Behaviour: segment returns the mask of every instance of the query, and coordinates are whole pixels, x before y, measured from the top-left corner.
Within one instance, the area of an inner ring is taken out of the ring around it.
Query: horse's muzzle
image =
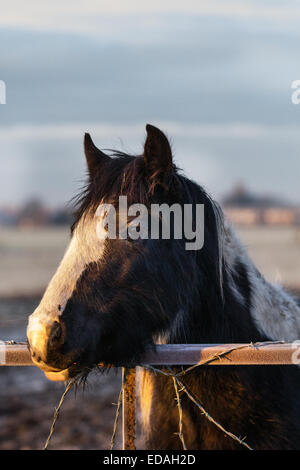
[[[29,317],[29,321],[27,329],[27,337],[33,363],[45,372],[46,376],[53,380],[66,380],[68,377],[67,370],[74,362],[74,353],[67,353],[63,350],[66,337],[65,324],[57,319],[53,321],[42,321],[40,317],[34,314]]]

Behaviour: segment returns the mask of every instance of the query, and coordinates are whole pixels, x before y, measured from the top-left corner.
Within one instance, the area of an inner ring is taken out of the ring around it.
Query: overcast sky
[[[161,126],[172,139],[177,164],[218,198],[238,182],[245,182],[252,191],[275,194],[300,203],[300,107],[291,103],[291,82],[300,78],[299,25],[300,1],[168,1],[105,1],[11,0],[1,5],[0,26],[0,79],[5,81],[7,89],[7,105],[0,105],[0,204],[17,204],[32,196],[38,196],[51,205],[62,204],[72,197],[82,182],[85,171],[81,140],[85,131],[90,131],[101,148],[113,147],[140,153],[145,135],[144,126],[148,122]]]

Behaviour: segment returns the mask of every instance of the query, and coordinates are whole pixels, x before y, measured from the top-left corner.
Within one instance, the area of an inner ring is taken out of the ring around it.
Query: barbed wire
[[[182,390],[178,390],[178,384],[175,376],[173,376],[173,383],[175,391],[177,405],[178,409],[179,423],[179,429],[178,433],[177,433],[181,441],[183,449],[186,450],[187,450],[187,448],[185,442],[183,431],[183,412],[180,397],[179,392]]]
[[[119,394],[117,403],[117,407],[115,416],[113,429],[110,446],[110,450],[112,450],[114,449],[116,433],[117,432],[117,428],[120,412],[122,401],[122,397],[123,393],[124,383],[122,382]]]
[[[55,410],[52,423],[50,429],[49,434],[45,443],[43,450],[47,450],[50,441],[54,431],[56,423],[58,419],[61,407],[68,393],[74,384],[76,380],[75,378],[70,380],[67,384],[65,389],[61,397],[58,405],[55,409]]]
[[[238,442],[240,444],[244,446],[249,450],[253,450],[245,441],[246,437],[242,438],[239,437],[229,431],[228,431],[209,414],[200,403],[194,396],[192,392],[187,388],[187,386],[182,383],[176,376],[172,378],[176,381],[177,385],[181,386],[181,391],[184,391],[186,394],[191,400],[200,410],[205,417],[222,431],[227,435]]]
[[[199,408],[201,412],[206,418],[227,435],[241,444],[250,450],[254,450],[245,442],[245,438],[241,438],[227,430],[217,421],[210,415],[200,402],[187,387],[184,383],[179,380],[177,375],[169,368],[169,372],[166,372],[160,369],[156,368],[152,366],[148,366],[144,365],[143,367],[157,374],[161,374],[172,378],[180,388],[179,392],[184,391],[190,400]],[[182,416],[182,412],[179,416],[179,429],[183,429]]]
[[[225,434],[249,450],[254,450],[245,441],[246,437],[240,438],[233,433],[225,429],[224,426],[211,416],[193,393],[180,379],[183,376],[199,367],[204,366],[231,353],[236,350],[251,347],[259,347],[272,344],[283,344],[285,341],[267,341],[263,342],[250,343],[230,348],[213,355],[207,359],[191,366],[176,373],[169,367],[166,367],[168,371],[146,364],[140,364],[143,368],[153,372],[159,374],[172,378],[175,394],[175,399],[177,404],[179,421],[177,434],[182,444],[184,450],[187,450],[183,430],[183,411],[180,397],[180,393],[184,392],[189,399],[196,405],[206,419],[212,423],[217,427]],[[62,404],[66,396],[76,381],[75,377],[68,382],[59,402],[58,406],[55,411],[49,434],[46,442],[44,448],[46,450],[53,434]],[[124,382],[122,383],[118,398],[117,405],[110,445],[110,451],[114,448],[117,429],[122,401]],[[17,344],[13,341],[10,341],[9,344]]]

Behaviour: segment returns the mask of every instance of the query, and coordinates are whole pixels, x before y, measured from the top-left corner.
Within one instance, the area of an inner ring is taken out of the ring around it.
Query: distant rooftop
[[[294,207],[292,204],[274,196],[264,195],[255,194],[250,191],[242,184],[237,184],[229,194],[223,198],[222,203],[223,207],[237,207],[242,208],[246,207],[265,208],[275,207],[290,208]]]

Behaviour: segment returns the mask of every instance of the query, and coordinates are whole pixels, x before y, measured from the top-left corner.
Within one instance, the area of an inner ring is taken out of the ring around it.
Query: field
[[[58,265],[68,242],[69,232],[68,228],[50,229],[34,229],[18,230],[0,228],[0,340],[25,340],[27,316],[36,308],[42,293]],[[63,389],[63,385],[50,383],[38,369],[29,367],[25,368],[10,368],[0,367],[0,449],[35,449],[42,448],[49,430],[54,408],[57,404]],[[64,404],[50,448],[99,449],[109,448],[115,409],[120,383],[120,374],[111,371],[110,375],[91,377],[90,384],[85,391],[78,391],[77,396],[72,391]],[[296,289],[300,287],[300,237],[299,230],[292,228],[276,228],[256,227],[249,229],[240,229],[239,233],[251,256],[268,279]]]
[[[256,265],[265,276],[269,280],[298,290],[300,286],[300,229],[292,227],[278,227],[274,228],[264,227],[254,227],[246,229],[239,229],[239,234],[241,239],[248,250],[249,255],[254,261]]]
[[[4,228],[0,228],[0,297],[6,296],[31,295],[40,294],[44,289],[58,265],[62,257],[69,238],[69,228],[41,229],[29,229],[19,230]]]
[[[44,289],[60,262],[69,239],[69,228],[49,229],[28,229],[20,230],[0,228],[0,297],[39,295]],[[254,227],[246,229],[239,229],[239,235],[248,249],[250,255],[262,272],[270,281],[280,282],[288,286],[296,287],[300,285],[300,229],[289,227],[270,228],[266,227]]]

